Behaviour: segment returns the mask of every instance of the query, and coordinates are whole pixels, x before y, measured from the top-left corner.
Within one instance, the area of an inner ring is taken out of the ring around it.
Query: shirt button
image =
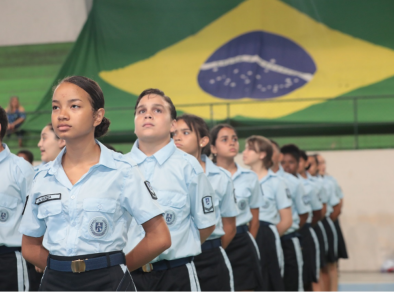
[[[75,196],[73,195],[72,194],[71,199],[75,199]]]

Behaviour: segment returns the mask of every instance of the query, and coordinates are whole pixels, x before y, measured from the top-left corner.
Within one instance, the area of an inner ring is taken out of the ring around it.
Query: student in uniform
[[[293,224],[285,233],[281,238],[285,261],[285,273],[284,280],[286,290],[293,291],[304,291],[303,274],[303,266],[308,264],[303,261],[300,239],[300,230],[305,224],[311,211],[310,198],[309,194],[306,193],[303,182],[298,177],[297,173],[300,156],[298,147],[293,144],[289,144],[281,147],[280,151],[282,155],[281,164],[278,171],[276,173],[285,180],[292,198],[292,203]],[[274,142],[274,151],[278,151],[276,144]]]
[[[214,230],[216,222],[216,216],[214,208],[214,192],[200,164],[195,157],[184,152],[176,147],[170,133],[174,131],[176,120],[176,110],[170,98],[158,89],[147,89],[140,94],[135,105],[135,132],[138,138],[130,152],[126,156],[137,163],[145,180],[151,189],[151,195],[162,207],[165,212],[164,216],[170,231],[172,242],[172,246],[153,260],[145,262],[144,266],[132,273],[137,289],[143,291],[194,290],[201,290],[193,261],[193,257],[201,253],[201,246]],[[144,233],[137,224],[134,229],[140,230],[139,235],[129,239],[128,248],[133,247],[144,237]]]
[[[194,258],[194,262],[202,291],[234,291],[233,274],[230,262],[224,249],[229,245],[236,233],[236,215],[238,215],[238,209],[236,201],[232,181],[229,172],[220,167],[216,166],[204,153],[209,154],[210,150],[209,135],[209,129],[203,119],[194,115],[186,114],[178,117],[173,137],[176,146],[187,153],[194,156],[198,160],[209,180],[215,192],[214,203],[216,218],[216,227],[214,231],[201,246],[202,253]]]
[[[18,231],[27,197],[27,194],[31,186],[34,173],[31,165],[22,158],[11,153],[7,145],[2,141],[6,133],[8,124],[7,115],[4,109],[0,106],[0,291],[30,291],[30,272],[34,271],[34,267],[26,262],[22,257],[21,252],[22,236]]]
[[[304,267],[303,271],[304,279],[304,286],[306,291],[322,291],[319,284],[320,272],[320,246],[318,237],[313,227],[315,227],[318,221],[322,219],[322,211],[323,205],[320,198],[318,186],[307,177],[307,165],[308,157],[304,150],[299,151],[298,175],[299,179],[303,182],[305,191],[309,198],[311,207],[311,211],[305,224],[300,231],[302,238],[301,242],[303,250]]]
[[[19,151],[18,151],[17,155],[18,157],[22,157],[24,159],[32,165],[34,160],[34,156],[32,152],[28,150],[21,150]]]
[[[23,219],[19,231],[23,234],[22,245],[23,257],[41,269],[45,269],[40,289],[44,291],[57,290],[96,290],[129,291],[136,290],[127,268],[133,271],[171,246],[170,235],[162,215],[163,211],[152,198],[146,186],[138,173],[138,168],[133,162],[110,150],[95,139],[107,133],[110,122],[104,116],[104,97],[100,87],[94,80],[80,76],[71,76],[62,80],[54,91],[52,99],[52,124],[58,137],[65,140],[67,145],[54,160],[42,167],[36,172]],[[125,245],[128,226],[133,219],[142,225],[147,235],[141,243],[125,256],[122,250]]]
[[[40,140],[37,146],[40,148],[41,158],[42,164],[38,165],[41,166],[51,161],[55,160],[63,148],[65,147],[66,143],[64,139],[60,139],[55,133],[52,123],[48,123],[42,130]],[[36,172],[39,167],[38,167],[35,168]]]
[[[251,136],[246,141],[245,149],[243,153],[243,160],[246,165],[250,166],[252,171],[256,173],[258,177],[264,200],[264,204],[260,207],[259,214],[260,226],[257,237],[257,241],[261,257],[261,263],[263,287],[262,291],[283,291],[285,287],[283,282],[284,270],[284,258],[280,238],[292,225],[292,221],[291,198],[287,191],[287,187],[283,179],[282,179],[271,170],[273,150],[272,143],[264,137],[260,136]]]
[[[337,260],[336,249],[337,251],[337,240],[336,231],[331,218],[335,218],[337,216],[339,207],[339,200],[336,196],[332,184],[319,175],[317,155],[312,155],[307,158],[310,165],[309,172],[311,176],[311,179],[318,183],[324,191],[324,197],[322,197],[323,204],[326,203],[326,207],[323,218],[319,223],[319,227],[322,231],[325,243],[325,258],[326,266],[321,269],[320,285],[323,290],[328,291],[331,289],[331,282],[330,275],[334,265]]]
[[[237,233],[234,238],[226,249],[227,254],[230,260],[233,271],[234,279],[234,288],[236,291],[261,289],[263,284],[262,282],[258,248],[255,239],[259,229],[259,209],[263,204],[263,196],[259,184],[257,175],[252,171],[240,167],[234,160],[239,150],[239,144],[237,135],[233,127],[227,124],[220,124],[210,130],[211,151],[216,165],[225,169],[230,172],[233,182],[239,213],[236,218]]]

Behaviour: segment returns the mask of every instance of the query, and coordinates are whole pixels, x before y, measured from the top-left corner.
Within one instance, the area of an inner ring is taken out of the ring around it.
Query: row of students
[[[235,130],[229,125],[219,125],[210,131],[202,119],[189,114],[176,118],[176,110],[170,99],[161,90],[151,89],[142,92],[135,105],[135,132],[138,138],[130,153],[122,155],[109,150],[96,139],[108,131],[109,121],[104,117],[104,97],[97,83],[85,77],[74,76],[62,80],[54,90],[52,124],[44,128],[40,147],[44,161],[49,162],[37,168],[20,229],[23,234],[23,256],[38,268],[45,270],[40,290],[303,290],[303,280],[305,285],[305,263],[302,269],[302,260],[306,263],[305,246],[309,246],[308,254],[313,253],[315,261],[310,260],[308,281],[318,281],[318,253],[320,250],[311,225],[319,220],[317,207],[308,204],[312,192],[318,200],[317,185],[306,173],[298,175],[293,171],[288,170],[284,158],[285,173],[278,163],[282,158],[278,146],[261,136],[249,138],[244,152],[244,161],[252,170],[241,168],[234,159],[240,148]],[[310,236],[309,245],[302,243],[304,250],[302,252],[296,230],[305,228]],[[213,156],[213,163],[206,155],[211,151]],[[9,245],[3,244],[8,251]]]

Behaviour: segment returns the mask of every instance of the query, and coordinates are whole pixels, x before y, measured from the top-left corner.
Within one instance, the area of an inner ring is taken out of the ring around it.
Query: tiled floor
[[[339,279],[339,291],[394,291],[394,273],[382,273],[360,272],[355,273],[347,272],[341,272]]]

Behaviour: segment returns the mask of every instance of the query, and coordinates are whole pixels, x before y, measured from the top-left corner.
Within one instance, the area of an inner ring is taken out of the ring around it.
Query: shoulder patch
[[[291,199],[291,193],[289,189],[289,188],[286,187],[286,194],[288,199]]]
[[[212,196],[206,196],[202,198],[202,202],[203,210],[204,214],[211,213],[215,212],[214,211],[214,206]]]

